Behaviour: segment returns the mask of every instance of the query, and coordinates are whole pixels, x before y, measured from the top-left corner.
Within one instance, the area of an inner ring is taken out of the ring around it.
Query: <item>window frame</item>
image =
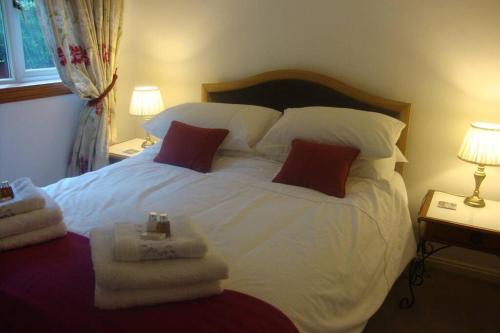
[[[8,1],[0,0],[0,5],[2,7],[7,50],[7,57],[11,78],[0,79],[0,103],[13,102],[13,101],[54,96],[72,93],[69,89],[62,84],[56,68],[25,69],[24,52],[21,27],[21,12],[13,7],[12,1]]]
[[[59,82],[46,82],[42,83],[39,82],[35,83],[21,85],[19,84],[11,85],[6,85],[6,87],[0,87],[0,104],[41,98],[45,98],[55,96],[70,94],[72,94],[71,90],[64,85],[63,83]]]

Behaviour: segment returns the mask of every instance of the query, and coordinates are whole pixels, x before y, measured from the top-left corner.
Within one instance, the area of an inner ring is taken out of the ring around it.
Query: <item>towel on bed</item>
[[[135,262],[124,262],[114,261],[113,254],[113,229],[95,228],[90,233],[91,254],[97,283],[102,288],[110,290],[124,289],[167,288],[198,284],[224,279],[228,277],[228,267],[224,260],[213,251],[210,247],[205,257],[194,259],[159,260]]]
[[[42,209],[38,209],[27,213],[24,213],[0,219],[0,239],[36,230],[55,225],[61,221],[62,221],[62,213],[56,202],[46,194],[44,193],[42,197],[44,203],[46,203],[46,207]]]
[[[201,258],[207,253],[207,242],[195,228],[187,217],[179,217],[170,221],[171,237],[163,240],[145,240],[140,238],[140,234],[145,231],[144,225],[125,223],[118,223],[114,225],[114,237],[113,241],[114,247],[114,259],[122,261],[136,261],[166,259],[191,258]]]
[[[14,198],[0,203],[0,218],[12,216],[36,210],[41,209],[45,206],[45,199],[42,193],[45,193],[35,186],[33,184],[29,178],[24,177],[18,179],[11,183],[11,186],[14,192]]]
[[[64,223],[60,220],[57,224],[47,227],[28,232],[7,237],[3,238],[0,238],[0,252],[8,250],[36,244],[48,241],[65,236],[66,234],[66,227]]]
[[[111,310],[136,306],[150,305],[185,300],[190,300],[220,294],[223,290],[219,281],[210,282],[185,286],[181,287],[152,289],[139,289],[117,290],[110,290],[104,289],[97,285],[95,289],[95,307],[102,309],[107,309]]]

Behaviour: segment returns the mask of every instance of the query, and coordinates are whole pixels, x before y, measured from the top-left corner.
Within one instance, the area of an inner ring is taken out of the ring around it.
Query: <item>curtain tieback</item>
[[[112,80],[111,82],[105,90],[96,98],[92,99],[87,102],[87,106],[92,107],[93,107],[101,103],[102,101],[108,94],[113,88],[116,82],[118,77],[116,73],[117,69],[115,69],[115,74],[114,72]]]

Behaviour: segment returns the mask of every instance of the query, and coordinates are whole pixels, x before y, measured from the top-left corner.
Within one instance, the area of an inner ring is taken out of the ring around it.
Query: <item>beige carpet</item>
[[[423,285],[415,288],[416,301],[413,307],[407,310],[400,310],[398,306],[399,300],[408,293],[408,280],[401,278],[396,282],[384,303],[377,313],[370,319],[364,333],[382,332],[435,333],[460,333],[464,332],[493,333],[500,333],[500,283],[478,280],[458,274],[435,269],[429,267],[428,272],[430,276],[426,279]]]

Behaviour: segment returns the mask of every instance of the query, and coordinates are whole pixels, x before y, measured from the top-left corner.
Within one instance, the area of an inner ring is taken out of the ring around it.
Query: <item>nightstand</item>
[[[431,190],[427,194],[423,202],[418,218],[418,224],[425,224],[423,232],[421,236],[421,241],[430,241],[443,243],[449,245],[464,247],[476,250],[500,255],[500,202],[485,200],[486,207],[482,208],[476,208],[463,204],[464,197]],[[455,210],[438,207],[440,201],[456,204]]]
[[[500,255],[500,202],[485,200],[486,206],[482,208],[471,207],[464,204],[464,197],[433,190],[429,190],[422,203],[418,217],[419,241],[417,251],[417,256],[410,265],[409,277],[410,297],[401,299],[400,308],[408,308],[412,306],[415,300],[413,287],[423,284],[425,269],[425,260],[435,253],[451,246],[457,246]],[[431,242],[437,242],[444,245],[434,248]],[[450,208],[443,208],[439,206],[446,206]]]
[[[116,144],[109,147],[109,155],[110,163],[114,163],[133,156],[136,155],[144,150],[141,146],[145,139],[136,138]]]

